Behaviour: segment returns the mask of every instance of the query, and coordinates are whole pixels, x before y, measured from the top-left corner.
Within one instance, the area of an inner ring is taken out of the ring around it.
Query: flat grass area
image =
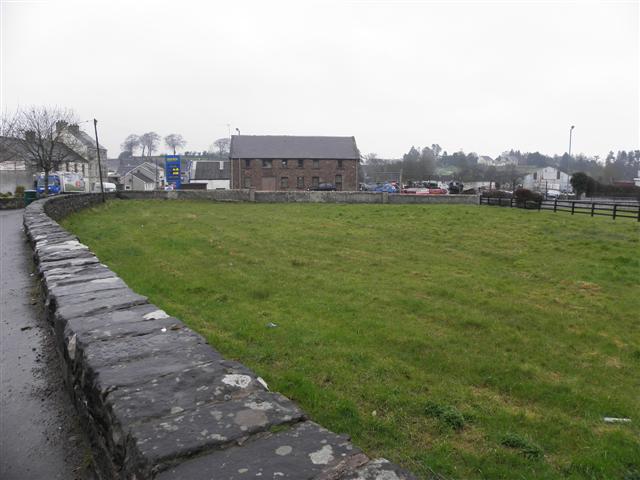
[[[204,335],[216,349],[256,370],[272,387],[296,401],[318,422],[334,431],[347,433],[370,455],[388,458],[429,479],[432,470],[448,479],[640,479],[640,225],[635,221],[493,207],[465,206],[278,204],[240,204],[191,201],[117,201],[72,216],[62,222],[136,291]],[[604,416],[632,418],[631,424],[604,424]]]

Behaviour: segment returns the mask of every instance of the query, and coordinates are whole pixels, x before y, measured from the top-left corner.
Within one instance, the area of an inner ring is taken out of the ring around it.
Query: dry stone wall
[[[102,201],[98,193],[53,197],[35,202],[25,209],[24,229],[33,248],[49,320],[53,323],[66,381],[77,409],[92,438],[96,468],[100,477],[106,479],[216,479],[227,480],[248,478],[350,480],[394,480],[414,479],[412,475],[383,459],[371,460],[344,436],[333,433],[312,422],[299,407],[282,395],[270,391],[264,381],[242,364],[227,360],[199,335],[131,289],[74,236],[62,228],[56,221],[73,212]]]

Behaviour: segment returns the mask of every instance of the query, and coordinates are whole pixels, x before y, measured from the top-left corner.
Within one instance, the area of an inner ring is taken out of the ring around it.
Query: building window
[[[298,176],[297,179],[297,188],[304,188],[305,184],[304,183],[304,176]]]
[[[298,168],[304,168],[304,161],[303,159],[299,159],[297,160]]]
[[[533,180],[537,180],[537,172],[534,172],[533,175]]]
[[[65,162],[65,171],[70,172],[69,166],[69,162]]]
[[[320,184],[319,177],[312,177],[312,187],[316,188],[319,187],[319,182]]]
[[[243,187],[246,188],[251,188],[251,177],[249,176],[245,176],[244,179],[244,183]]]
[[[282,168],[288,168],[288,160],[282,160],[281,163]]]
[[[251,160],[249,159],[245,159],[245,168],[251,168]]]
[[[341,191],[342,189],[342,175],[336,175],[335,178],[335,184],[336,190]]]
[[[283,189],[288,189],[289,186],[288,177],[281,177],[280,186]]]
[[[268,160],[264,159],[262,161],[262,167],[265,168],[272,168],[272,160]]]
[[[84,177],[85,173],[85,164],[83,164],[82,167],[82,174]]]
[[[314,169],[318,169],[320,168],[319,161],[320,160],[314,159],[313,162],[313,167]]]
[[[560,178],[560,173],[562,173],[558,170],[557,169],[556,178],[557,179],[559,180]]]
[[[337,163],[337,168],[339,169],[343,169],[343,160],[338,160]]]
[[[224,170],[224,163],[225,162],[221,161],[219,163],[219,170]]]
[[[77,173],[78,173],[78,164],[76,163],[74,163],[74,172]]]

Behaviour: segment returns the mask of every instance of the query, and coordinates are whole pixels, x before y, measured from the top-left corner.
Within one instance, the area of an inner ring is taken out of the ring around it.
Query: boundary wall
[[[199,335],[132,290],[85,246],[56,222],[68,215],[101,202],[101,194],[80,194],[52,197],[34,202],[24,211],[24,229],[33,249],[48,318],[52,324],[67,386],[92,443],[96,473],[100,479],[164,480],[270,478],[333,480],[410,480],[416,477],[384,459],[370,459],[344,436],[333,433],[312,422],[300,408],[284,396],[269,390],[264,380],[238,362],[227,360]],[[183,192],[128,192],[108,194],[108,198],[205,198],[226,201],[282,199],[280,195],[272,196],[249,191]],[[290,201],[329,201],[325,192],[314,192],[308,196],[286,194]],[[360,195],[339,194],[346,198],[361,199]]]

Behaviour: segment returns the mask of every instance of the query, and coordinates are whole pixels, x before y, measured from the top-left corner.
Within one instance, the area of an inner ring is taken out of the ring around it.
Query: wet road
[[[22,231],[22,210],[0,211],[0,480],[45,479],[91,479],[87,442],[60,374],[60,365],[55,348],[51,328],[43,317],[31,259],[31,250]]]

